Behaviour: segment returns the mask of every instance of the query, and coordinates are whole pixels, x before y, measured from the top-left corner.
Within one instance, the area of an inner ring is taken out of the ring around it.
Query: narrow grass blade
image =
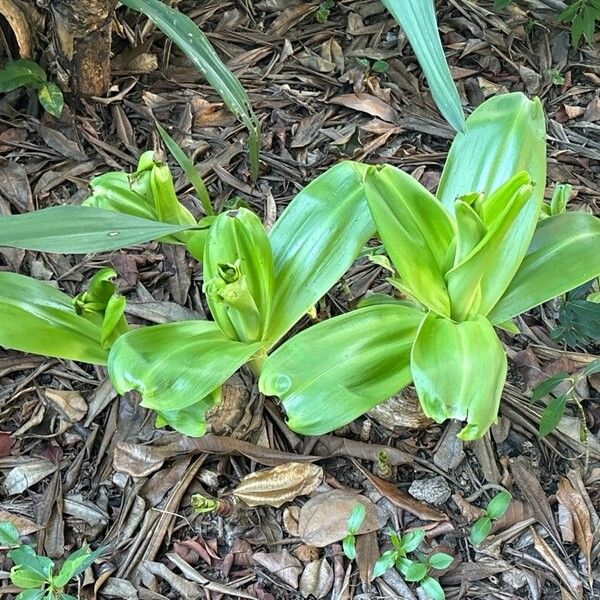
[[[227,106],[246,127],[249,132],[248,148],[251,169],[254,180],[258,177],[260,138],[260,122],[251,107],[248,95],[237,78],[220,59],[207,37],[189,17],[158,0],[122,0],[122,4],[147,16],[183,51],[221,97]]]
[[[384,5],[400,25],[405,33],[424,73],[429,85],[434,100],[440,111],[449,123],[458,131],[462,131],[464,126],[464,116],[459,95],[446,61],[438,31],[433,0],[382,0]]]

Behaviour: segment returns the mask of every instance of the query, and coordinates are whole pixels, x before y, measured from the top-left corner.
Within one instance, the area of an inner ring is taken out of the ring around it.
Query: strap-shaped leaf
[[[517,272],[504,294],[488,315],[492,323],[500,323],[581,285],[600,275],[600,219],[590,214],[579,212],[571,212],[553,216],[540,221],[526,255]]]
[[[248,96],[239,80],[220,59],[207,37],[189,17],[159,0],[122,0],[122,4],[147,16],[182,50],[220,96],[231,111],[245,125],[249,132],[248,146],[251,169],[255,180],[258,174],[258,164],[260,140],[260,121],[252,110]]]
[[[487,315],[508,287],[523,260],[535,230],[541,206],[541,200],[533,195],[533,189],[525,173],[522,184],[514,195],[506,199],[504,211],[481,241],[464,260],[445,275],[452,306],[452,318],[461,321],[474,314]]]
[[[412,350],[411,361],[412,376],[424,413],[439,423],[451,418],[468,422],[458,435],[462,439],[468,440],[480,438],[496,420],[501,394],[507,373],[507,358],[490,322],[485,317],[478,317],[474,320],[457,323],[430,313],[422,323]]]
[[[322,322],[293,337],[266,359],[259,382],[260,390],[265,394],[280,397],[287,412],[289,426],[292,430],[309,435],[323,434],[350,422],[394,394],[410,382],[409,358],[412,345],[418,326],[424,315],[416,309],[395,304],[385,304],[366,307]]]
[[[408,39],[428,82],[434,100],[440,111],[449,123],[458,131],[462,131],[464,126],[464,116],[459,95],[446,61],[438,31],[434,4],[433,0],[382,0],[383,4],[400,24]]]
[[[50,285],[22,275],[4,272],[0,274],[0,346],[40,355],[63,358],[96,364],[106,364],[108,351],[101,345],[101,331],[100,326],[77,314],[71,298]]]
[[[530,102],[523,93],[511,93],[490,98],[476,109],[466,121],[464,133],[458,133],[453,142],[438,187],[437,196],[449,211],[453,213],[455,200],[460,196],[474,192],[484,192],[487,196],[519,172],[527,171],[536,186],[536,195],[543,199],[546,176],[546,135],[544,111],[538,98]]]
[[[190,225],[177,225],[162,223],[102,209],[82,206],[59,206],[17,215],[0,216],[0,246],[5,246],[47,252],[80,254],[118,249],[146,242],[190,229]]]
[[[192,437],[202,437],[206,432],[206,413],[217,404],[221,401],[221,386],[205,397],[193,404],[180,409],[157,411],[156,426],[160,427],[168,425],[177,431],[185,435]]]
[[[181,409],[199,402],[216,389],[257,351],[262,347],[260,343],[246,344],[228,339],[213,321],[185,321],[145,327],[130,332],[118,338],[111,350],[108,364],[110,377],[116,390],[122,394],[133,389],[142,393],[142,405],[160,412]]]
[[[327,293],[338,279],[345,273],[374,232],[375,228],[364,196],[363,175],[367,166],[351,162],[342,162],[331,168],[310,183],[294,197],[269,233],[274,263],[275,289],[271,321],[267,338],[269,347],[276,343],[317,301]]]
[[[248,209],[241,208],[221,213],[215,220],[209,231],[205,247],[203,264],[204,290],[214,319],[229,339],[247,342],[253,342],[263,339],[266,334],[271,312],[274,285],[273,262],[269,240],[260,219]]]
[[[487,232],[486,226],[473,208],[465,202],[457,200],[455,204],[455,214],[457,230],[456,241],[456,248],[454,260],[454,266],[456,266],[464,260],[482,240]]]
[[[384,166],[380,168],[370,167],[365,178],[365,191],[369,207],[379,234],[389,256],[397,270],[403,283],[411,290],[413,296],[429,308],[442,315],[450,316],[450,303],[443,274],[443,269],[454,234],[452,222],[445,210],[435,197],[410,175],[392,166]]]

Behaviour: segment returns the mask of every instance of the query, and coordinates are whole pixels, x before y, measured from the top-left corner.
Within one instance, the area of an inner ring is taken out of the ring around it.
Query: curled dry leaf
[[[386,517],[380,509],[364,496],[340,490],[333,490],[319,495],[308,501],[301,509],[298,528],[300,537],[306,544],[319,547],[323,547],[343,539],[347,535],[348,519],[355,505],[359,502],[365,506],[366,512],[363,522],[356,534],[362,534],[378,530],[386,523]]]
[[[527,504],[518,499],[512,499],[506,512],[499,520],[494,521],[492,531],[493,534],[507,530],[517,524],[526,521],[534,516],[533,511],[529,504]]]
[[[581,496],[572,485],[568,479],[564,478],[559,481],[558,488],[556,495],[558,501],[568,512],[571,518],[572,524],[572,529],[575,541],[585,556],[588,567],[588,572],[591,573],[591,552],[593,539],[591,518],[585,502]]]
[[[42,528],[34,522],[22,516],[13,514],[7,511],[0,509],[0,522],[8,522],[15,526],[18,530],[20,535],[28,535],[40,530]]]
[[[72,423],[78,422],[84,418],[87,412],[87,404],[81,395],[77,391],[63,390],[59,390],[48,388],[44,392],[45,396],[59,413],[62,416]]]
[[[452,500],[454,501],[462,515],[467,521],[469,524],[476,520],[483,516],[485,511],[481,508],[473,505],[466,500],[460,493],[456,493],[452,495]]]
[[[255,563],[266,568],[270,572],[295,589],[298,589],[298,579],[303,570],[303,567],[299,560],[290,554],[288,550],[271,553],[261,552],[255,553],[252,557]]]
[[[411,428],[420,429],[429,426],[433,421],[425,416],[413,388],[406,388],[406,389],[390,398],[369,411],[368,415],[385,428],[395,433],[399,433],[404,428]]]
[[[360,93],[356,94],[346,94],[336,96],[330,99],[330,103],[337,104],[362,112],[389,122],[395,122],[397,118],[397,113],[389,104],[377,97],[366,93]]]
[[[294,537],[298,537],[298,524],[300,512],[300,508],[296,506],[290,506],[284,510],[283,515],[283,524],[285,529],[290,536]]]
[[[20,5],[13,0],[0,0],[0,14],[5,18],[14,34],[19,48],[19,53],[21,58],[32,58],[33,54],[33,38],[28,16]]]
[[[232,494],[249,506],[261,506],[265,505],[277,508],[301,495],[308,495],[319,486],[323,478],[323,469],[316,464],[291,462],[268,469],[254,472],[244,477]]]
[[[311,596],[320,599],[326,596],[330,591],[333,585],[334,576],[332,568],[327,559],[323,558],[307,564],[300,579],[299,590],[304,598]]]
[[[23,458],[19,460],[20,464],[9,471],[4,481],[4,485],[7,495],[13,495],[21,493],[57,470],[58,465],[47,459],[43,458]]]

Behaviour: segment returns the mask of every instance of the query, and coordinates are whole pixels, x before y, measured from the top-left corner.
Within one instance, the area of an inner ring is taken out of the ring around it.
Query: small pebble
[[[445,503],[450,497],[452,492],[444,477],[440,476],[418,480],[413,481],[408,490],[409,494],[415,499],[426,502],[433,505],[439,505]]]

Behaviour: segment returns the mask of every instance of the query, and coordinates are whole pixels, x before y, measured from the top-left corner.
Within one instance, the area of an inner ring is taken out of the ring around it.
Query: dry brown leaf
[[[586,558],[588,569],[588,573],[591,573],[592,527],[590,515],[585,502],[579,493],[577,492],[568,479],[564,478],[558,482],[558,490],[556,494],[558,501],[568,512],[571,516],[574,539]]]
[[[389,122],[395,122],[397,119],[397,113],[391,106],[384,101],[372,95],[365,93],[357,94],[345,94],[336,96],[330,99],[330,103],[336,104],[362,112]]]
[[[356,561],[361,581],[369,584],[373,579],[373,568],[380,555],[377,537],[377,532],[371,532],[366,534],[356,536]]]
[[[16,515],[7,511],[0,509],[0,522],[8,522],[15,526],[18,530],[20,535],[28,535],[40,530],[42,528],[34,522],[26,518],[19,515]]]
[[[327,559],[323,558],[306,564],[299,583],[299,590],[303,597],[313,596],[318,599],[325,597],[330,591],[333,585],[334,576],[332,568]]]
[[[303,570],[303,566],[298,559],[291,555],[289,551],[285,549],[281,551],[272,553],[260,552],[253,554],[252,559],[259,565],[264,567],[270,572],[295,589],[298,589],[298,579]]]
[[[408,494],[390,483],[382,479],[370,472],[357,462],[352,460],[356,467],[365,475],[378,491],[390,501],[394,505],[413,514],[421,519],[435,521],[448,521],[449,517],[443,512],[416,500]]]
[[[301,509],[298,530],[300,538],[307,544],[319,547],[323,547],[343,539],[347,533],[347,525],[350,514],[357,503],[365,505],[366,513],[363,522],[357,533],[362,534],[378,530],[383,527],[387,519],[380,509],[364,496],[341,490],[333,490],[319,495],[308,501]]]
[[[544,559],[549,566],[556,574],[574,599],[578,600],[583,599],[583,587],[582,583],[576,575],[574,570],[567,567],[564,563],[541,536],[536,532],[534,527],[530,528],[533,538],[535,548]]]
[[[232,494],[249,506],[271,506],[277,508],[301,495],[308,495],[318,487],[323,479],[323,470],[318,464],[290,462],[270,469],[253,472],[243,478]]]
[[[283,516],[283,524],[285,529],[291,537],[298,537],[298,524],[300,512],[300,508],[297,506],[291,506],[284,509]]]
[[[20,58],[33,58],[33,38],[32,33],[27,16],[20,6],[12,0],[0,0],[0,13],[8,23],[16,38],[19,49]]]
[[[467,520],[468,523],[471,523],[478,519],[484,515],[485,511],[479,507],[475,506],[470,503],[459,493],[452,494],[452,500],[454,501],[463,517]]]
[[[512,499],[506,512],[499,520],[494,521],[493,526],[492,533],[504,531],[512,527],[516,524],[528,520],[534,516],[533,511],[529,504],[524,503],[518,499]]]
[[[410,387],[406,389],[388,399],[384,402],[379,404],[368,412],[368,416],[372,418],[380,424],[391,431],[397,433],[402,429],[407,427],[418,429],[424,428],[434,422],[425,416],[421,408],[417,396]],[[392,131],[397,130],[394,127]]]
[[[57,464],[47,459],[39,457],[35,458],[28,458],[24,457],[19,459],[19,464],[9,471],[4,481],[4,487],[8,496],[21,493],[57,470],[58,466]]]
[[[74,423],[83,419],[87,412],[87,404],[81,395],[77,391],[61,390],[48,388],[44,390],[44,394],[58,412],[70,422]]]

